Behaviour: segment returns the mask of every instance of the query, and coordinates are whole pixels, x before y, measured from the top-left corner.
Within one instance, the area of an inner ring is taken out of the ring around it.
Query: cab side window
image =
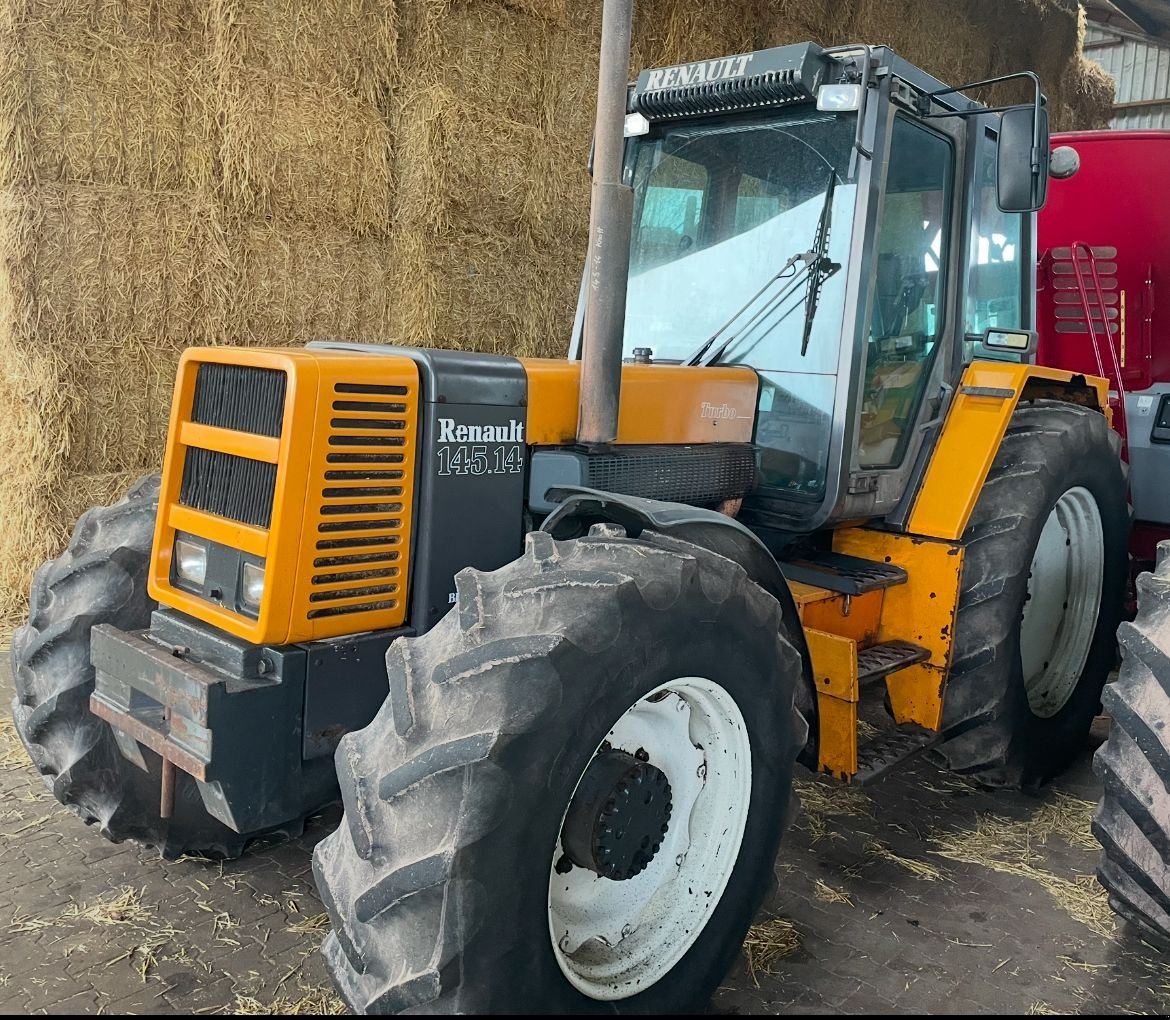
[[[996,137],[989,131],[983,131],[977,155],[971,202],[971,238],[968,256],[968,282],[964,313],[965,361],[971,360],[979,349],[981,337],[988,327],[1023,328],[1025,308],[1023,297],[1023,240],[1024,214],[1002,212],[998,207],[996,193]]]
[[[950,141],[899,114],[894,121],[887,181],[874,264],[876,275],[870,333],[868,340],[859,439],[859,463],[864,468],[894,467],[902,462],[942,335],[946,287],[945,270],[950,231],[955,153]]]

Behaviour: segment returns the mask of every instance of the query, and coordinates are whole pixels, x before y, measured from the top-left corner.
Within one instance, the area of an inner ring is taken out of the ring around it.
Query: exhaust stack
[[[587,446],[605,445],[616,440],[621,379],[622,347],[628,277],[633,193],[622,181],[626,105],[634,0],[604,0],[595,137],[585,313],[577,442]]]

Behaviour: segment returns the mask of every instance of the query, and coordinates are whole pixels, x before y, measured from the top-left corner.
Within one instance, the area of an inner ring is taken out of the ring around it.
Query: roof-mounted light
[[[861,109],[862,87],[860,83],[852,84],[827,84],[820,86],[817,92],[817,110],[825,112],[852,112]]]

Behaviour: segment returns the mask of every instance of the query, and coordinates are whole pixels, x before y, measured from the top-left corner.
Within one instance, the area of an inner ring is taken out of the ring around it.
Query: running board
[[[894,641],[858,650],[857,657],[858,683],[862,685],[873,682],[914,664],[928,660],[931,654],[928,649],[904,641]]]
[[[847,595],[859,595],[905,583],[908,575],[903,568],[890,564],[833,552],[820,552],[793,561],[779,563],[783,574],[790,581],[795,581]]]
[[[896,768],[908,762],[939,742],[940,734],[911,723],[899,724],[895,729],[882,732],[878,737],[858,748],[858,770],[852,779],[853,784],[861,786],[881,778]]]

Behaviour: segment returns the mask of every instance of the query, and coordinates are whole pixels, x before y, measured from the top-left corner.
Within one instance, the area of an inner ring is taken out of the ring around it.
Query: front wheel
[[[731,963],[768,887],[786,813],[799,729],[792,702],[801,674],[800,654],[783,638],[781,609],[737,564],[695,546],[648,533],[631,540],[619,529],[599,525],[585,538],[560,543],[543,533],[530,534],[525,557],[491,574],[468,570],[458,576],[458,607],[425,637],[397,642],[388,653],[390,696],[372,725],[343,739],[336,756],[347,814],[341,828],[318,846],[313,867],[334,928],[323,949],[347,1003],[358,1012],[393,1012],[409,1008],[446,1012],[677,1012],[702,1008]]]

